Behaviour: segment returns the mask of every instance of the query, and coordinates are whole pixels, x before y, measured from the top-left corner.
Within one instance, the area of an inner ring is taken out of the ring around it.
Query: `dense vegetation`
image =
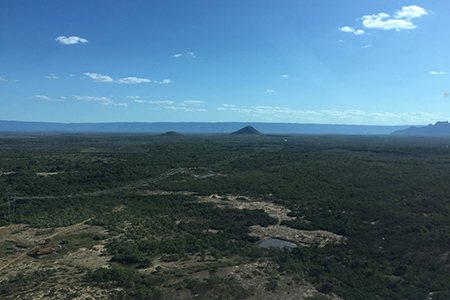
[[[252,210],[222,209],[214,208],[211,204],[201,203],[193,203],[193,199],[188,196],[152,196],[148,197],[131,198],[123,202],[128,208],[122,212],[104,215],[92,221],[93,224],[103,226],[109,230],[119,234],[124,234],[125,238],[112,240],[108,245],[109,252],[114,255],[112,260],[127,263],[139,263],[141,267],[150,265],[153,257],[162,255],[164,260],[178,260],[189,254],[201,253],[204,258],[206,252],[210,253],[213,257],[218,258],[251,250],[248,244],[259,239],[248,235],[248,228],[253,225],[268,226],[277,222],[261,210]]]
[[[39,227],[64,226],[92,218],[91,224],[100,225],[109,230],[108,238],[107,249],[117,267],[109,270],[101,269],[89,273],[85,280],[102,285],[125,286],[129,296],[138,299],[158,299],[164,296],[159,286],[166,280],[157,275],[141,276],[135,270],[150,266],[156,257],[166,261],[177,261],[192,256],[216,259],[231,256],[270,258],[280,266],[279,272],[296,275],[311,281],[322,294],[335,293],[346,299],[427,299],[431,292],[433,299],[447,299],[450,293],[450,262],[448,258],[450,243],[450,151],[447,138],[356,137],[336,136],[259,136],[255,137],[225,136],[189,136],[161,137],[142,135],[87,135],[71,136],[58,135],[0,140],[0,192],[16,192],[14,204],[1,201],[0,225],[7,225],[11,220]],[[261,210],[220,209],[209,203],[199,203],[193,195],[173,192],[191,192],[197,195],[242,195],[275,202],[291,209],[292,220],[281,223],[292,228],[307,230],[327,230],[346,237],[345,244],[330,244],[324,247],[303,247],[288,251],[268,252],[252,245],[260,238],[249,235],[249,227],[253,225],[269,226],[278,222]],[[190,281],[185,285],[194,291],[210,286],[210,290],[224,284],[223,279],[217,278],[209,283]],[[174,193],[166,195],[145,194],[147,190],[169,191]],[[13,280],[0,286],[10,290]],[[243,289],[240,295],[244,298],[252,293]],[[126,208],[111,213],[118,206]]]

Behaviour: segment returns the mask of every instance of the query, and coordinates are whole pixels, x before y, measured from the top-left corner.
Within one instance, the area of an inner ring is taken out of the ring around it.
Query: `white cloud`
[[[76,36],[70,36],[68,37],[64,36],[60,36],[55,39],[55,40],[59,42],[60,44],[69,45],[81,43],[87,43],[88,41],[89,40]]]
[[[48,79],[59,79],[59,77],[52,73],[49,75],[45,77]]]
[[[86,76],[97,82],[115,82],[121,84],[132,84],[145,83],[149,83],[152,81],[149,79],[145,78],[131,77],[127,77],[116,80],[115,80],[109,76],[96,73],[82,73]]]
[[[192,58],[196,58],[198,57],[194,54],[196,53],[191,52],[187,52],[186,55],[188,57]]]
[[[338,29],[343,32],[352,32],[350,33],[354,32],[354,29],[347,26],[345,26]]]
[[[393,16],[383,12],[376,14],[366,15],[361,18],[357,18],[356,21],[362,20],[362,24],[364,28],[373,29],[377,29],[390,30],[394,29],[397,31],[404,29],[413,29],[417,27],[416,25],[411,22],[412,19],[421,17],[423,15],[427,15],[428,13],[425,9],[415,5],[401,7],[403,8],[397,11]],[[365,34],[365,31],[361,29],[355,29],[349,26],[344,26],[338,29],[342,32],[351,33],[357,35],[361,35]],[[339,42],[343,42],[340,39]]]
[[[388,30],[394,29],[398,31],[404,29],[413,29],[417,27],[409,20],[420,17],[428,14],[426,10],[416,5],[412,5],[410,6],[405,6],[400,10],[395,13],[394,17],[391,17],[389,14],[383,13],[368,15],[362,17],[362,23],[364,27],[369,28]]]
[[[389,30],[394,29],[398,31],[402,29],[413,29],[417,27],[411,22],[407,20],[391,19],[383,20],[389,17],[389,15],[384,13],[380,13],[376,15],[367,15],[362,17],[363,21],[362,22],[364,27],[374,29],[372,28],[378,29]]]
[[[342,111],[338,110],[322,110],[321,113],[322,113],[329,116],[344,118],[349,118],[360,117],[364,115],[364,112],[360,110],[346,110]]]
[[[140,99],[135,99],[134,102],[139,103],[145,103],[148,101]]]
[[[109,76],[96,73],[84,73],[84,74],[92,79],[97,82],[113,82],[113,79]]]
[[[355,29],[348,26],[345,26],[338,29],[342,32],[354,33],[356,35],[361,35],[365,33],[365,31],[360,29],[356,30]]]
[[[34,98],[38,99],[49,100],[47,101],[52,101],[53,99],[47,96],[43,95],[35,95]]]
[[[62,101],[66,100],[66,97],[62,96],[58,99],[56,98],[52,98],[45,95],[36,95],[32,98],[38,99],[50,101]]]
[[[178,104],[182,106],[191,105],[199,105],[203,103],[205,103],[205,101],[199,100],[185,100],[184,99],[183,104]]]
[[[170,84],[172,81],[169,79],[165,79],[159,82],[161,84]]]
[[[79,100],[90,101],[100,102],[104,105],[124,106],[128,106],[128,104],[126,103],[116,103],[109,98],[105,97],[87,96],[79,96],[75,95],[74,98],[75,100]]]
[[[118,80],[118,83],[123,84],[129,84],[146,83],[150,83],[151,81],[151,80],[144,78],[131,77],[127,77]]]
[[[398,19],[408,19],[408,20],[413,18],[420,17],[423,15],[427,15],[428,14],[426,10],[416,5],[412,5],[410,6],[403,6],[401,10],[397,11],[394,17]]]
[[[323,113],[330,117],[336,117],[344,122],[360,124],[366,123],[379,124],[396,124],[394,125],[403,124],[420,124],[429,123],[429,120],[439,119],[439,115],[423,112],[400,113],[382,112],[367,112],[359,110],[346,110],[342,111],[334,110],[324,110]]]
[[[445,75],[446,73],[447,72],[439,71],[430,71],[429,74],[434,75]]]
[[[175,103],[172,101],[168,101],[165,100],[161,101],[147,101],[148,103],[153,104],[171,104]]]
[[[412,125],[413,124],[427,124],[431,120],[440,119],[440,115],[423,112],[400,113],[382,112],[368,112],[356,109],[350,110],[322,110],[318,111],[304,110],[299,110],[274,106],[230,107],[223,105],[217,108],[218,111],[244,114],[259,119],[274,120],[289,119],[296,122],[315,123],[323,123],[327,121],[339,124],[372,124],[376,125],[385,124],[395,125],[404,124]]]
[[[275,91],[271,89],[267,89],[266,92],[267,93],[272,93]]]
[[[362,46],[362,48],[370,48],[373,46],[369,44],[366,45]]]
[[[204,109],[192,108],[181,106],[171,106],[169,107],[163,107],[163,109],[168,110],[180,110],[188,112],[205,112],[208,110]]]
[[[198,56],[193,52],[188,52],[184,54],[178,53],[173,56],[176,58],[184,57],[189,58],[198,58]]]
[[[102,104],[107,105],[122,106],[127,107],[128,105],[128,103],[120,103],[110,102],[108,103],[104,103]]]
[[[281,76],[284,78],[288,78],[290,76],[286,74],[285,74]]]
[[[1,81],[8,82],[17,82],[18,80],[13,79],[9,79],[3,78],[1,75],[0,77],[0,83]]]
[[[235,112],[245,114],[249,114],[258,116],[268,116],[272,115],[281,118],[285,117],[288,118],[293,118],[309,116],[316,116],[321,114],[313,111],[295,110],[288,108],[284,108],[276,106],[254,106],[249,108],[245,107],[228,106],[224,105],[221,107],[217,108],[217,110],[222,111]]]
[[[75,95],[74,98],[74,99],[78,100],[93,101],[108,102],[112,102],[112,100],[106,97],[87,96],[79,96]]]

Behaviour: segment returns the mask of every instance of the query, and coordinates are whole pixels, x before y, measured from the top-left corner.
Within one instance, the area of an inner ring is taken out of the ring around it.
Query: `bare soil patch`
[[[0,171],[0,176],[5,175],[9,175],[17,173],[13,171],[7,172]]]
[[[176,191],[178,192],[159,190],[141,190],[139,193],[142,195],[146,196],[157,195],[192,195],[196,193],[185,191]]]
[[[40,259],[36,260],[25,254],[33,252],[38,249],[48,247],[53,247],[59,252],[63,252],[64,248],[71,247],[76,252],[79,247],[71,245],[58,245],[62,240],[74,235],[100,233],[105,233],[102,227],[86,225],[86,221],[66,227],[61,227],[53,229],[48,229],[32,228],[22,224],[13,225],[9,227],[0,227],[0,243],[5,247],[13,247],[18,244],[29,248],[27,249],[19,248],[15,247],[20,250],[14,254],[5,254],[0,256],[0,271],[4,274],[12,275],[24,268],[35,265],[39,265],[41,261],[46,261]],[[100,251],[91,251],[92,257],[99,257]],[[55,259],[62,257],[57,254],[49,256]],[[4,254],[7,249],[1,249]],[[106,260],[102,256],[101,261]],[[0,279],[5,279],[2,275]]]
[[[37,172],[36,175],[39,176],[51,176],[56,175],[62,173],[66,173],[64,172]]]
[[[265,211],[268,215],[279,220],[280,222],[284,220],[291,220],[296,219],[287,215],[291,211],[283,206],[275,204],[270,202],[253,200],[248,197],[231,195],[221,196],[216,194],[208,197],[199,197],[199,202],[204,202],[213,203],[222,208],[250,209],[253,210],[261,209]]]
[[[0,281],[13,277],[21,273],[25,281],[30,281],[31,286],[20,289],[1,299],[111,299],[112,291],[93,286],[89,286],[83,279],[86,270],[90,269],[94,270],[101,267],[108,267],[111,256],[104,254],[104,241],[93,241],[92,234],[106,234],[105,230],[98,226],[91,226],[84,223],[88,220],[71,226],[51,229],[32,228],[23,224],[19,224],[6,227],[0,227],[0,245],[10,247],[18,244],[29,247],[29,249],[21,249],[15,254],[1,255],[0,260]],[[56,249],[55,253],[43,256],[37,259],[31,257],[26,254],[45,247],[52,247]],[[45,281],[33,281],[33,274],[42,274],[49,271],[51,273]],[[82,246],[89,243],[89,247]]]
[[[345,237],[327,231],[319,230],[310,231],[304,230],[300,230],[281,225],[275,225],[264,227],[257,225],[251,227],[251,234],[257,236],[261,237],[261,241],[272,238],[277,238],[293,242],[300,246],[307,246],[316,245],[323,246],[329,243],[338,243],[343,241]],[[270,216],[279,220],[279,222],[286,220],[291,220],[295,218],[286,215],[291,211],[283,206],[269,202],[253,200],[248,197],[228,195],[226,196],[212,195],[208,197],[199,197],[199,202],[206,202],[213,203],[222,208],[251,209],[262,209]]]
[[[343,236],[338,235],[331,232],[319,230],[311,231],[294,229],[286,226],[278,225],[273,225],[266,227],[256,225],[251,227],[251,234],[257,236],[261,237],[261,241],[268,239],[275,238],[290,241],[300,246],[310,246],[314,245],[323,246],[330,243],[338,243],[343,240]]]
[[[105,255],[105,246],[102,244],[98,245],[95,245],[91,248],[80,248],[74,252],[71,252],[61,258],[61,262],[71,263],[71,264],[86,268],[93,269],[97,269],[103,267],[109,267],[108,261],[113,257],[109,255]]]

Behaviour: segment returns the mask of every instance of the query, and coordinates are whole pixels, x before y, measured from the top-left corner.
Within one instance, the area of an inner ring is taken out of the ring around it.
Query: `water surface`
[[[299,247],[295,244],[284,240],[274,238],[263,241],[258,246],[270,248],[269,247],[275,248],[282,249],[286,247],[291,249],[294,248]]]

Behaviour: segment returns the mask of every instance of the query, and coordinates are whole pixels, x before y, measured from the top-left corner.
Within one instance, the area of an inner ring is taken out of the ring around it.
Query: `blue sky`
[[[105,0],[30,1],[17,0],[0,2],[0,120],[63,122],[269,122],[382,125],[418,125],[450,120],[450,6],[448,0],[400,1],[271,0],[227,1],[199,0],[131,1]]]

